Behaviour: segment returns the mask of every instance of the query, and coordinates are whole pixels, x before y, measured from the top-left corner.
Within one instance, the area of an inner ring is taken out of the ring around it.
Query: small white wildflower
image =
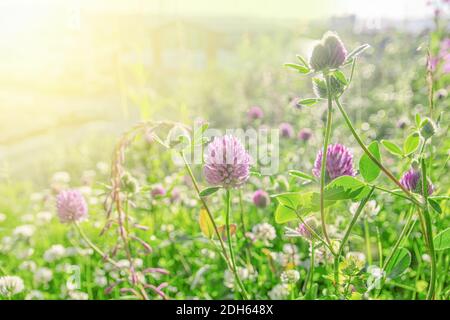
[[[384,275],[384,271],[380,268],[377,266],[369,266],[367,270],[369,274],[373,277],[377,279],[382,278]]]
[[[379,289],[381,285],[381,281],[384,276],[385,276],[385,272],[382,269],[377,266],[368,266],[367,271],[370,275],[367,280],[367,290],[368,292],[372,290],[377,288]]]
[[[0,213],[0,223],[4,222],[6,219],[6,215],[2,213]]]
[[[87,293],[79,291],[69,291],[68,294],[70,300],[88,300],[88,298],[89,298]]]
[[[24,261],[19,265],[19,269],[25,271],[33,272],[35,271],[37,267],[35,262],[31,260],[26,260],[28,261]]]
[[[286,284],[278,284],[270,290],[268,294],[269,298],[272,300],[281,300],[286,299],[290,292],[289,287],[287,284]]]
[[[134,259],[133,264],[135,268],[141,268],[143,265],[143,260],[139,258],[135,258],[137,259]]]
[[[117,262],[116,266],[121,269],[126,269],[130,267],[130,265],[129,260],[125,259],[122,259],[118,261]]]
[[[256,279],[258,275],[257,271],[251,268],[237,267],[237,272],[239,276],[239,278],[243,281],[249,280],[252,281]],[[229,288],[233,289],[235,284],[233,283],[235,282],[234,275],[231,271],[227,269],[224,274],[224,285]]]
[[[32,225],[22,225],[17,227],[16,227],[13,232],[13,236],[23,239],[27,239],[33,236],[33,235],[35,231],[35,227]]]
[[[23,280],[20,277],[16,276],[3,276],[1,277],[0,278],[0,295],[9,297],[10,296],[20,293],[25,289]]]
[[[214,259],[216,255],[216,254],[213,250],[209,250],[209,249],[204,248],[202,249],[201,250],[201,254],[202,256],[210,259]]]
[[[100,287],[104,287],[108,284],[107,279],[104,275],[96,275],[94,279],[95,284]]]
[[[15,255],[18,259],[22,260],[30,258],[34,253],[34,249],[32,248],[22,248],[24,249],[17,250]]]
[[[422,260],[425,262],[429,263],[431,262],[431,258],[430,255],[426,254],[423,254],[422,256]]]
[[[288,271],[284,271],[281,275],[281,279],[282,283],[291,284],[293,284],[299,281],[300,277],[300,273],[296,270],[286,270]]]
[[[375,200],[369,200],[366,204],[362,212],[367,218],[372,220],[377,216],[381,209]],[[350,205],[350,209],[349,209],[353,216],[356,212],[358,207],[359,207],[359,202],[355,202]]]
[[[43,256],[44,260],[47,262],[53,262],[60,259],[65,257],[66,255],[66,251],[65,247],[60,244],[55,244],[57,245],[53,245],[47,250],[46,250]]]
[[[0,245],[0,252],[4,252],[5,253],[12,250],[13,244],[14,246],[14,241],[11,237],[7,236],[6,236],[2,238]]]
[[[38,283],[46,284],[50,282],[52,280],[53,276],[53,271],[48,268],[42,267],[44,268],[40,268],[37,270],[36,271],[34,275],[34,281],[36,281]]]
[[[25,296],[25,300],[44,300],[44,296],[42,292],[38,290],[32,290]]]
[[[276,238],[276,231],[274,227],[271,224],[267,223],[262,223],[254,226],[253,225],[252,232],[253,236],[254,234],[254,239],[262,242],[266,245],[267,245],[273,240]]]

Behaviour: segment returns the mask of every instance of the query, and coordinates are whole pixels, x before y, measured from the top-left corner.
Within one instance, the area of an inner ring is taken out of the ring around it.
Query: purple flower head
[[[410,191],[422,194],[422,181],[420,172],[415,170],[416,169],[412,168],[410,170],[405,173],[404,174],[401,179],[400,182],[404,187]],[[429,195],[431,195],[434,191],[434,187],[432,183],[428,179],[427,184],[427,190]]]
[[[174,202],[178,202],[176,201],[180,200],[181,194],[179,189],[177,188],[173,188],[175,189],[172,189],[170,197],[170,201],[173,203]]]
[[[353,167],[353,156],[349,149],[343,145],[339,144],[330,144],[327,149],[326,174],[326,179],[330,181],[338,177],[346,175],[355,177],[356,173]],[[322,155],[322,150],[320,150],[317,155],[312,172],[316,177],[320,178],[321,173]]]
[[[88,214],[88,207],[84,197],[79,190],[65,190],[60,192],[57,196],[57,201],[56,205],[59,218],[61,223],[68,223],[81,221],[87,218]]]
[[[157,197],[161,197],[165,195],[166,193],[166,191],[162,185],[156,185],[151,191],[151,196],[155,198]]]
[[[312,54],[310,60],[310,64],[314,71],[320,71],[328,69],[334,69],[339,67],[345,62],[347,55],[347,51],[345,47],[337,34],[332,32],[327,32],[322,38],[321,42],[316,45],[313,49]]]
[[[248,118],[251,120],[255,120],[263,118],[264,114],[263,110],[258,106],[254,106],[250,108],[248,112]]]
[[[303,223],[299,223],[298,227],[294,229],[293,229],[286,227],[285,230],[286,230],[285,235],[288,237],[301,237],[307,239],[305,240],[310,240],[312,239],[312,235],[310,231],[307,226]],[[314,230],[316,226],[315,220],[312,218],[310,218],[305,221],[308,225],[308,226]]]
[[[270,202],[270,199],[268,193],[263,190],[259,189],[260,190],[255,191],[252,198],[254,205],[259,208],[263,208],[267,207]]]
[[[292,138],[294,135],[294,130],[291,124],[287,123],[281,123],[279,127],[280,132],[282,137],[287,138]]]
[[[298,134],[298,138],[303,141],[308,141],[312,136],[312,131],[308,128],[304,128],[300,130]]]
[[[226,135],[221,137],[215,137],[214,139],[208,146],[203,172],[207,181],[210,185],[219,186],[226,188],[233,188],[240,187],[249,179],[251,158],[237,137]]]

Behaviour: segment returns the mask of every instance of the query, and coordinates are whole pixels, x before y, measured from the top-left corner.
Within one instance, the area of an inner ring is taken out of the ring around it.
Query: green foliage
[[[371,160],[367,154],[363,154],[359,162],[359,167],[360,173],[363,177],[365,181],[369,183],[373,181],[377,178],[381,171],[381,169]],[[373,141],[368,147],[368,149],[375,158],[381,163],[381,156],[378,143],[377,141]]]

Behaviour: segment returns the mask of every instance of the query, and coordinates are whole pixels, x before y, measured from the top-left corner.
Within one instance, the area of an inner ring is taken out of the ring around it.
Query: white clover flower
[[[364,214],[367,218],[372,220],[377,216],[381,209],[380,207],[375,200],[369,200],[366,204],[363,210],[362,214]],[[356,213],[358,206],[359,208],[359,202],[355,202],[351,204],[349,209],[352,215]]]
[[[34,253],[34,249],[32,248],[25,248],[18,250],[15,254],[17,258],[23,260],[31,257]]]
[[[137,258],[133,260],[133,264],[135,268],[141,268],[143,265],[143,260],[139,258]]]
[[[314,253],[314,264],[317,265],[323,264],[326,262],[330,263],[331,262],[332,262],[334,257],[333,256],[329,251],[329,250],[322,246],[322,247],[315,248]],[[309,250],[311,254],[311,246],[309,249]]]
[[[422,256],[422,260],[425,262],[429,263],[431,262],[431,258],[429,254],[423,254]]]
[[[286,284],[278,284],[270,290],[268,294],[269,298],[272,300],[282,300],[287,298],[290,292],[289,286]]]
[[[44,296],[42,292],[38,290],[32,290],[25,296],[25,300],[44,300]]]
[[[34,271],[36,270],[37,266],[35,262],[31,260],[26,260],[28,261],[24,261],[19,265],[19,269],[23,271],[35,272]]]
[[[28,225],[23,225],[16,227],[13,231],[13,236],[23,239],[27,239],[33,236],[33,235],[35,231],[35,227],[32,225],[30,225],[26,224]]]
[[[22,292],[25,289],[23,280],[20,277],[16,276],[3,276],[1,277],[0,278],[0,295],[8,297]]]
[[[276,231],[274,227],[271,224],[267,223],[262,223],[254,226],[253,225],[252,232],[253,236],[255,240],[263,242],[265,245],[269,245],[270,241],[274,240],[276,237]]]
[[[49,268],[43,267],[35,271],[34,278],[33,278],[35,282],[43,284],[47,284],[48,283],[52,280],[53,276],[53,272]]]
[[[101,287],[105,287],[108,283],[106,276],[102,275],[96,275],[94,278],[94,282],[97,286]]]
[[[204,248],[199,252],[201,252],[201,256],[211,259],[214,259],[216,255],[216,253],[212,250],[206,249],[208,248]]]
[[[282,283],[289,284],[293,284],[299,281],[300,277],[300,273],[296,270],[287,270],[282,273],[280,277],[281,277],[281,279]]]
[[[65,257],[66,255],[66,251],[65,247],[60,244],[55,244],[57,245],[53,245],[47,250],[46,250],[43,256],[44,260],[47,262],[53,262],[60,259]]]
[[[377,288],[379,289],[381,285],[381,282],[385,275],[385,273],[382,269],[377,266],[372,265],[367,268],[367,272],[369,273],[369,276],[367,280],[367,290],[368,292],[372,290]]]
[[[88,300],[88,298],[89,298],[87,293],[79,291],[69,291],[68,294],[69,300]]]
[[[121,269],[126,269],[130,267],[130,263],[129,260],[125,259],[120,259],[122,260],[117,261],[116,266]]]
[[[279,264],[284,267],[288,267],[286,266],[291,265],[297,266],[300,265],[300,256],[298,253],[298,249],[295,245],[287,243],[283,247],[283,248],[282,252],[272,254],[272,258]]]
[[[11,251],[14,244],[14,240],[10,237],[8,236],[6,236],[2,238],[0,245],[0,252],[4,252],[5,253]]]
[[[246,281],[247,280],[252,281],[256,279],[258,275],[258,272],[252,268],[237,267],[237,272],[239,276],[242,281]],[[229,270],[227,268],[224,273],[224,285],[229,288],[232,289],[234,288],[235,284],[234,274]]]

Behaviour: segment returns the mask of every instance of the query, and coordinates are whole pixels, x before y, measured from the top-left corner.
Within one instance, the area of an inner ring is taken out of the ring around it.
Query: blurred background
[[[294,98],[312,96],[311,84],[283,66],[284,62],[293,61],[297,53],[307,56],[312,45],[326,30],[336,30],[350,50],[363,42],[371,43],[372,47],[363,58],[352,89],[351,113],[354,117],[372,115],[363,125],[367,134],[388,136],[402,116],[410,116],[409,109],[419,110],[426,103],[425,68],[425,47],[432,43],[428,35],[431,30],[448,31],[448,1],[402,0],[391,1],[325,0],[238,0],[223,1],[191,0],[88,0],[84,1],[20,0],[1,0],[0,5],[0,179],[4,181],[14,180],[45,184],[53,172],[66,170],[75,173],[102,163],[109,163],[113,146],[118,136],[137,121],[145,119],[172,119],[190,124],[198,118],[206,119],[215,127],[240,127],[246,120],[246,110],[254,104],[264,108],[269,125],[277,126],[281,121],[291,120],[301,127],[302,120],[310,126],[322,116],[315,111],[298,112],[292,105]]]

